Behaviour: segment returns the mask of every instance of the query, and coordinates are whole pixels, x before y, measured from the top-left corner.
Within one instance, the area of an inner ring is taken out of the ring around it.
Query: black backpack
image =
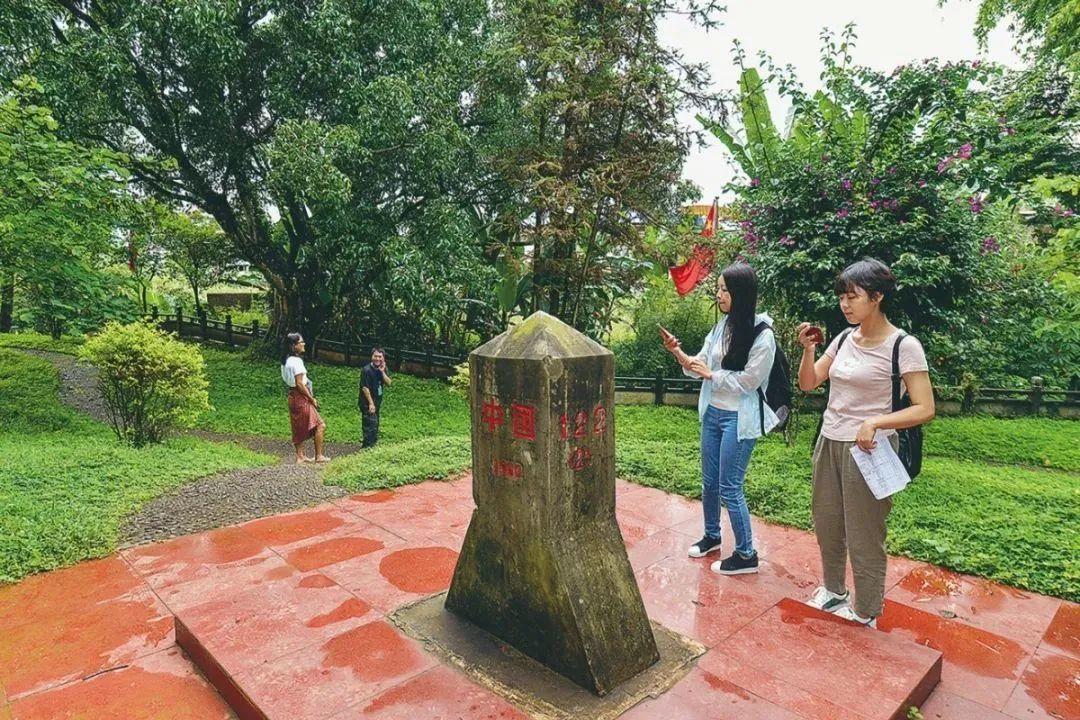
[[[783,430],[789,420],[792,397],[789,362],[781,346],[778,342],[775,347],[774,358],[768,381],[767,390],[763,391],[760,386],[757,391],[759,396],[760,419],[762,434],[765,434],[765,427],[764,408],[766,403],[779,418],[779,423],[773,428],[772,432]],[[756,324],[754,336],[755,340],[759,334],[765,330],[772,331],[772,327],[764,322]]]
[[[923,437],[922,426],[915,426],[910,428],[902,429],[897,431],[899,441],[897,454],[912,480],[921,472]],[[891,403],[892,413],[911,406],[910,397],[906,391],[901,395],[901,375],[899,367],[900,344],[907,334],[901,331],[893,346],[892,353],[891,371],[892,397]],[[837,354],[852,330],[850,328],[842,333],[837,343]],[[818,434],[820,434],[821,423],[819,423]]]

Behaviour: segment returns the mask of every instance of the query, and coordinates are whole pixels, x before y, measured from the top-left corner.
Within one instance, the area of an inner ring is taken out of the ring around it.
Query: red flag
[[[712,269],[715,255],[715,249],[700,245],[696,245],[689,259],[684,264],[668,268],[678,294],[682,297],[692,290],[704,279],[709,275]]]
[[[694,289],[700,282],[708,276],[712,269],[715,256],[715,249],[702,245],[695,245],[692,254],[685,264],[668,268],[678,294],[684,296]],[[714,199],[701,233],[703,237],[711,237],[715,235],[718,212],[718,197]]]
[[[703,237],[713,237],[715,233],[718,211],[718,198],[714,198],[714,201],[706,218],[706,220],[701,233]]]

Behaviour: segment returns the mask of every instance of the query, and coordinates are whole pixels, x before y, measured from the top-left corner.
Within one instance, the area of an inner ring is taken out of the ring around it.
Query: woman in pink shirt
[[[853,326],[833,339],[821,357],[815,360],[815,347],[824,341],[820,330],[804,322],[799,327],[799,342],[804,348],[799,369],[800,389],[810,391],[830,380],[829,399],[813,455],[813,520],[822,560],[824,586],[818,588],[808,604],[874,628],[883,606],[887,556],[885,551],[886,521],[892,507],[892,498],[875,499],[850,453],[853,445],[867,452],[876,446],[876,437],[897,446],[896,430],[927,423],[935,416],[935,404],[924,351],[918,340],[892,325],[884,312],[897,287],[892,271],[879,260],[866,258],[847,267],[836,280],[834,289],[847,322]],[[899,372],[911,401],[910,407],[894,412],[892,408],[892,352],[899,342]],[[852,602],[844,580],[848,557],[853,571],[855,596]]]

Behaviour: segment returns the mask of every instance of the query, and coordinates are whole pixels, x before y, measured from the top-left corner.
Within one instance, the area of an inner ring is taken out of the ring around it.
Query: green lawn
[[[119,444],[109,428],[64,407],[57,398],[59,377],[49,362],[0,348],[0,583],[15,581],[26,575],[105,555],[115,550],[118,526],[123,518],[160,493],[196,478],[222,470],[268,463],[272,460],[233,445],[215,444],[193,439],[173,439],[159,446],[137,450]]]
[[[1075,601],[1080,597],[1080,422],[1030,418],[1007,420],[982,417],[938,418],[927,428],[924,470],[914,484],[898,496],[890,523],[889,551]],[[469,467],[469,425],[467,404],[440,382],[397,375],[384,400],[380,447],[333,461],[326,470],[326,482],[353,489],[388,487],[451,474]],[[692,497],[700,495],[698,420],[692,408],[621,406],[616,410],[617,470],[619,477]],[[206,349],[213,410],[199,421],[204,428],[287,438],[289,425],[277,363],[249,360],[245,354]],[[815,419],[808,418],[792,447],[772,436],[759,443],[748,470],[747,493],[752,512],[766,519],[804,528],[810,528],[810,447]],[[359,417],[355,403],[359,370],[309,363],[331,441],[359,440]],[[182,477],[160,478],[162,487],[200,473],[197,457],[210,464],[218,458],[205,446],[191,444]],[[184,446],[174,443],[160,450],[163,465],[180,453]],[[25,476],[64,474],[52,458],[48,465]],[[17,404],[27,417],[42,412],[31,403]],[[161,488],[139,484],[140,492],[152,494]],[[150,456],[136,454],[141,470]],[[45,449],[45,432],[34,444]]]

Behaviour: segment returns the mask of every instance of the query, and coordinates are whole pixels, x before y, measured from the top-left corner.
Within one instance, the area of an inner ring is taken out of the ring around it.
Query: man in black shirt
[[[358,403],[361,415],[363,440],[362,447],[370,447],[376,444],[378,438],[379,418],[379,411],[381,406],[383,387],[391,385],[391,379],[387,372],[385,364],[385,354],[381,348],[375,348],[372,353],[371,362],[362,368]]]

